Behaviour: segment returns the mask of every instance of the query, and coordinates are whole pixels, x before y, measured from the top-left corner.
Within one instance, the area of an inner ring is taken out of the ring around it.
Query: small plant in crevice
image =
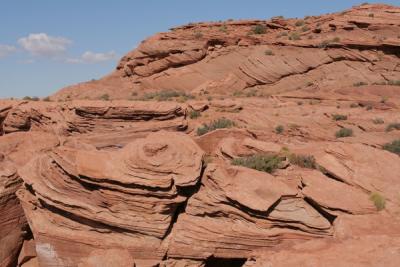
[[[357,82],[352,85],[355,87],[359,87],[368,85],[368,83],[361,81],[359,82]]]
[[[395,130],[400,130],[400,123],[389,123],[391,124],[387,125],[386,130],[386,132],[389,132]]]
[[[263,154],[259,154],[257,155],[248,156],[246,157],[236,158],[231,161],[232,165],[241,166],[253,169],[264,172],[271,173],[272,173],[281,166],[282,161],[285,159],[277,155]]]
[[[191,119],[196,119],[200,117],[201,117],[201,112],[196,110],[191,110],[189,113],[190,120]]]
[[[350,106],[350,108],[355,108],[359,107],[359,104],[357,103],[351,103]]]
[[[375,192],[370,195],[370,199],[374,204],[377,210],[380,211],[384,209],[385,207],[386,201],[384,197],[379,193],[377,192]]]
[[[110,96],[108,94],[104,94],[100,96],[100,100],[102,100],[106,101],[110,100]]]
[[[280,125],[279,125],[275,127],[275,133],[280,134],[282,134],[284,131],[284,126]]]
[[[289,40],[301,40],[301,39],[300,35],[296,32],[292,33],[289,35]]]
[[[290,163],[298,166],[303,168],[316,169],[317,167],[316,161],[314,157],[315,156],[310,155],[294,154],[290,154],[288,157]]]
[[[251,32],[251,33],[256,34],[265,34],[267,30],[266,26],[261,24],[257,25],[256,25],[252,27]]]
[[[305,24],[306,23],[302,20],[298,20],[297,22],[296,20],[295,26],[300,27],[300,26],[304,26]]]
[[[273,51],[271,50],[265,50],[264,53],[265,55],[270,56],[274,55]]]
[[[391,142],[392,143],[387,143],[383,145],[383,149],[398,155],[400,156],[400,139],[398,139]]]
[[[336,132],[335,135],[336,138],[340,138],[353,136],[353,130],[349,128],[342,128]]]
[[[236,125],[234,121],[224,118],[220,118],[220,119],[210,122],[212,123],[207,124],[203,124],[203,126],[198,128],[197,131],[197,135],[200,136],[217,129],[227,128],[231,128],[235,126]]]
[[[198,31],[194,33],[194,38],[197,39],[201,39],[203,36],[204,35],[200,32]]]
[[[347,115],[337,114],[332,114],[332,119],[336,121],[346,120],[348,119]]]

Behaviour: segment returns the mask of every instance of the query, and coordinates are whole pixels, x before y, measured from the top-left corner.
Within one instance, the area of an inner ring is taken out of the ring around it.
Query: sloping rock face
[[[312,87],[336,89],[362,82],[369,84],[386,82],[399,76],[399,63],[398,54],[400,43],[398,36],[400,25],[400,8],[384,5],[362,5],[340,13],[306,18],[302,20],[276,17],[266,21],[260,20],[229,21],[214,23],[205,23],[191,24],[174,28],[167,32],[158,34],[145,40],[133,51],[124,56],[120,61],[115,72],[99,80],[68,87],[51,96],[55,99],[98,98],[105,94],[114,99],[136,98],[149,91],[172,90],[180,90],[197,95],[210,93],[224,95],[243,93],[256,90],[260,94],[269,95],[273,93],[291,92],[303,88]]]
[[[400,258],[400,158],[395,142],[400,139],[400,65],[399,46],[400,8],[383,5],[362,5],[338,14],[287,20],[277,17],[267,21],[237,21],[191,24],[151,37],[122,59],[115,72],[100,80],[67,88],[50,97],[61,101],[0,101],[0,266],[161,266],[166,267],[225,266],[398,266]],[[96,98],[104,94],[112,100],[73,100]]]

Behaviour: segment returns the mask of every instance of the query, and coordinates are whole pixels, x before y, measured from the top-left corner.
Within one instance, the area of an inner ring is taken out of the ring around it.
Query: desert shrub
[[[131,96],[137,96],[139,94],[135,91],[131,93]]]
[[[226,33],[227,31],[227,27],[225,24],[219,27],[219,31]]]
[[[197,118],[201,117],[201,113],[200,111],[192,110],[189,112],[189,117],[192,119],[197,119]]]
[[[339,42],[340,40],[340,38],[338,37],[336,37],[332,39],[332,42]]]
[[[303,26],[301,29],[302,32],[305,32],[310,30],[311,29],[307,26]]]
[[[35,97],[26,96],[22,98],[24,99],[22,100],[33,101],[39,101],[40,99],[38,97],[34,96]]]
[[[367,104],[366,106],[366,110],[368,110],[368,111],[373,109],[373,106],[371,104]]]
[[[400,86],[400,80],[389,80],[387,84],[389,85],[396,86]]]
[[[373,13],[369,13],[368,16],[370,17],[374,17],[374,14]]]
[[[381,102],[382,103],[386,103],[387,102],[389,98],[386,96],[382,96],[381,99],[380,103]]]
[[[246,93],[246,97],[253,97],[257,95],[257,90],[253,89],[251,90],[250,91]]]
[[[375,118],[372,120],[374,124],[384,124],[384,120],[381,118]]]
[[[301,106],[299,105],[303,105],[303,102],[302,101],[298,101],[297,104],[297,105]]]
[[[271,50],[265,50],[264,54],[268,56],[274,55],[273,51]]]
[[[106,101],[108,101],[110,98],[108,94],[104,94],[100,96],[100,99]]]
[[[220,119],[214,121],[209,124],[203,124],[203,126],[198,128],[197,131],[197,135],[201,136],[209,132],[213,131],[217,129],[228,128],[234,127],[235,125],[236,124],[232,121],[228,119],[224,118],[220,118]]]
[[[314,156],[310,155],[292,154],[288,157],[290,163],[304,168],[315,169],[317,165]]]
[[[337,114],[333,114],[332,117],[333,120],[338,121],[343,120],[347,120],[348,116],[347,118],[347,115]]]
[[[288,36],[288,33],[286,32],[281,32],[283,33],[279,33],[277,37],[280,38],[281,37]]]
[[[164,101],[168,101],[172,99],[173,98],[180,97],[184,99],[182,100],[193,99],[194,97],[195,96],[188,94],[187,94],[184,92],[173,90],[163,90],[157,92],[147,93],[142,96],[141,100],[151,100]]]
[[[354,87],[358,87],[368,85],[368,83],[360,81],[361,82],[357,82],[353,84]]]
[[[46,102],[50,102],[51,101],[50,97],[46,96],[48,97],[43,98],[42,100]]]
[[[298,20],[297,22],[296,20],[295,26],[299,27],[304,25],[306,23],[302,20]]]
[[[335,133],[336,138],[338,138],[349,137],[353,135],[353,130],[348,128],[341,128],[340,130]]]
[[[400,139],[396,139],[398,140],[395,140],[390,143],[385,144],[383,145],[383,149],[396,154],[400,156]]]
[[[359,104],[357,103],[351,103],[350,106],[350,108],[355,108],[359,107]]]
[[[264,172],[271,173],[278,168],[283,160],[282,158],[276,155],[260,154],[259,155],[255,155],[233,159],[231,163],[237,166],[241,166],[253,169]]]
[[[282,134],[284,131],[284,126],[280,125],[279,125],[275,127],[275,132],[278,134]]]
[[[289,40],[300,40],[301,39],[300,35],[296,32],[292,33],[291,33],[289,37]]]
[[[326,48],[330,43],[330,41],[329,40],[325,40],[321,42],[318,46],[320,48]]]
[[[400,123],[390,123],[388,126],[387,124],[386,131],[389,132],[393,130],[400,130]]]
[[[194,33],[194,37],[197,39],[201,39],[203,36],[204,35],[200,32],[198,31]]]
[[[267,30],[266,26],[261,24],[253,26],[251,32],[255,34],[265,34]]]
[[[380,194],[377,192],[375,192],[370,195],[370,199],[374,204],[377,210],[379,211],[384,209],[385,207],[386,202],[384,197]]]

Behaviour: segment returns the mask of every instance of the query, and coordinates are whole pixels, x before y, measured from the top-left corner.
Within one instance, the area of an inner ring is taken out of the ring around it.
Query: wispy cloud
[[[78,64],[81,63],[98,63],[117,59],[118,58],[117,54],[113,51],[111,51],[104,53],[97,53],[90,51],[86,51],[86,52],[82,54],[79,58],[69,58],[65,61],[68,63]]]
[[[5,57],[11,54],[16,51],[16,47],[8,45],[0,44],[0,58]]]
[[[69,45],[72,44],[72,41],[66,38],[62,37],[58,37],[50,36],[45,33],[32,33],[25,37],[18,39],[18,43],[21,47],[32,55],[37,56],[43,56],[53,58],[62,55],[66,52]]]

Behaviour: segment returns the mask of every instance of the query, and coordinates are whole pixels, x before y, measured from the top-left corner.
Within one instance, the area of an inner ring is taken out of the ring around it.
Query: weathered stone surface
[[[365,4],[340,13],[297,19],[248,20],[189,24],[149,38],[121,59],[115,71],[102,79],[68,87],[51,96],[49,101],[0,100],[0,266],[11,266],[142,266],[240,266],[247,261],[246,266],[397,266],[399,261],[400,206],[399,191],[400,157],[384,150],[384,145],[400,138],[398,127],[400,102],[400,59],[399,55],[400,9],[394,6]],[[231,165],[232,159],[257,154],[277,154],[285,161],[271,174]],[[352,137],[337,138],[334,133],[343,128],[352,129]],[[197,129],[205,124],[216,129],[198,137]],[[228,128],[213,124],[222,118],[233,121]],[[266,34],[251,34],[256,25],[265,25]],[[379,198],[371,199],[373,193]]]
[[[231,167],[211,164],[207,168],[202,181],[202,186],[198,192],[190,198],[184,214],[180,215],[173,231],[173,239],[169,252],[170,256],[178,258],[206,258],[211,256],[223,258],[246,258],[255,250],[274,246],[286,239],[305,239],[320,236],[331,236],[331,226],[328,220],[301,198],[297,196],[298,192],[269,174],[264,173],[240,167]]]
[[[95,249],[126,248],[135,258],[160,260],[166,252],[167,247],[162,244],[164,239],[168,234],[174,217],[180,205],[184,204],[187,199],[183,191],[195,185],[200,178],[203,154],[202,150],[186,135],[161,131],[149,134],[146,138],[138,139],[119,150],[114,151],[82,150],[76,148],[62,147],[56,148],[53,152],[36,158],[20,170],[26,188],[19,191],[19,197],[23,203],[24,209],[35,237],[36,248],[40,264],[44,266],[55,264],[76,264]],[[78,248],[73,243],[81,243]]]

